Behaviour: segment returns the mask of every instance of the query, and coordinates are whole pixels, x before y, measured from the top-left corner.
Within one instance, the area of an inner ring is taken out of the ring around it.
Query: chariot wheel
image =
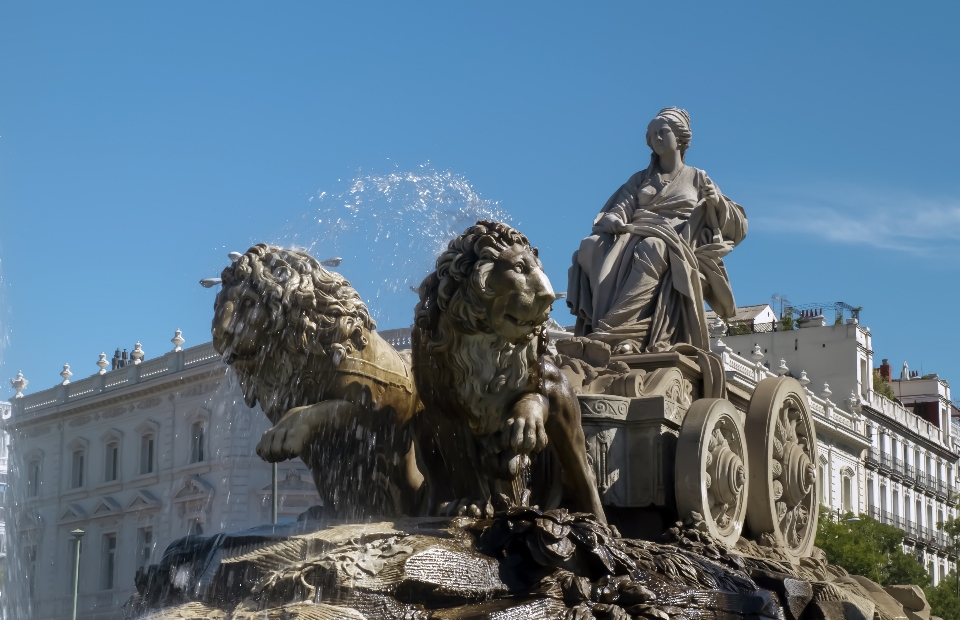
[[[751,399],[745,422],[746,439],[750,449],[750,493],[747,515],[747,523],[751,537],[761,543],[781,548],[791,557],[798,559],[809,556],[814,544],[818,519],[817,441],[814,423],[809,411],[809,402],[801,384],[793,378],[781,377],[760,380]]]
[[[746,451],[745,435],[740,414],[727,399],[700,399],[691,404],[682,424],[677,444],[675,470],[675,497],[680,518],[685,520],[689,518],[699,521],[694,513],[700,514],[707,531],[712,537],[730,546],[734,545],[740,537],[748,504],[749,463]]]

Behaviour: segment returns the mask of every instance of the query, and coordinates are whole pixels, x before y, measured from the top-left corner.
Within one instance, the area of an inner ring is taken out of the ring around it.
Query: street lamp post
[[[73,593],[72,620],[76,620],[77,616],[78,593],[79,585],[79,573],[81,546],[81,540],[85,533],[83,529],[75,529],[71,533],[75,540],[75,553],[74,572]]]
[[[272,522],[275,526],[278,521],[278,463],[275,461],[272,465],[272,497],[271,510]]]

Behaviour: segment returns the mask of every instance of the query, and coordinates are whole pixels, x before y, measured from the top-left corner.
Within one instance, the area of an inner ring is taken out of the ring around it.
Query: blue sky
[[[213,293],[197,286],[199,278],[219,274],[228,253],[259,241],[309,240],[319,255],[328,250],[317,223],[317,198],[359,176],[430,168],[465,178],[480,197],[497,205],[538,245],[555,289],[564,290],[570,254],[611,192],[649,160],[643,136],[648,120],[664,105],[683,106],[692,116],[693,141],[686,162],[706,170],[726,194],[746,207],[751,233],[726,260],[739,304],[765,302],[778,292],[797,304],[841,300],[864,307],[862,322],[873,330],[875,356],[940,374],[960,386],[960,329],[957,325],[960,223],[959,140],[960,5],[953,3],[736,3],[532,3],[25,3],[3,2],[0,6],[0,371],[4,398],[14,394],[6,380],[22,369],[33,391],[53,386],[65,361],[78,379],[95,372],[97,355],[141,340],[149,358],[167,351],[175,328],[182,328],[188,346],[208,340]],[[406,325],[416,299],[396,293],[382,310],[381,328]],[[374,279],[369,265],[345,260],[342,271],[357,284]]]

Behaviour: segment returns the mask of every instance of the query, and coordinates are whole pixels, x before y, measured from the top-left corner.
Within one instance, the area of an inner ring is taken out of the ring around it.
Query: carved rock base
[[[325,527],[308,522],[175,542],[166,550],[161,563],[138,575],[138,594],[124,607],[128,618],[155,620],[181,619],[250,620],[474,619],[523,620],[559,619],[736,620],[744,617],[795,620],[805,618],[872,620],[875,608],[896,617],[899,603],[879,587],[826,564],[820,552],[796,565],[785,555],[743,540],[734,549],[696,529],[672,528],[668,533],[670,544],[623,538],[615,528],[598,523],[591,515],[516,506],[489,519],[412,519],[392,522]]]

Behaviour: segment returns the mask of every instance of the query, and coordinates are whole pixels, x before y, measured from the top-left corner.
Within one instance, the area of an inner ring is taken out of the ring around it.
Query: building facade
[[[822,491],[821,503],[837,511],[867,514],[884,523],[898,527],[905,532],[905,551],[913,554],[925,565],[936,583],[956,567],[956,558],[948,552],[949,542],[937,524],[956,515],[956,471],[960,448],[960,427],[952,423],[949,384],[935,376],[891,380],[889,364],[879,366],[880,379],[892,387],[895,401],[874,390],[874,366],[871,331],[854,319],[828,325],[822,314],[809,312],[800,318],[798,329],[786,329],[779,323],[741,327],[722,336],[722,340],[736,358],[753,357],[776,372],[781,366],[804,383],[824,402],[837,400],[858,420],[860,440],[854,442],[827,424],[817,424],[822,476],[831,480]]]
[[[270,423],[260,410],[246,407],[232,375],[209,343],[147,360],[139,358],[100,374],[13,399],[12,414],[5,425],[12,438],[15,472],[6,510],[15,523],[9,545],[19,570],[6,574],[15,618],[69,618],[72,602],[74,530],[83,529],[79,576],[79,618],[121,618],[121,605],[133,594],[135,569],[155,562],[169,543],[186,535],[235,531],[270,522],[272,506],[272,467],[257,457],[253,448]],[[279,464],[279,521],[289,521],[320,501],[307,468],[299,459]]]

